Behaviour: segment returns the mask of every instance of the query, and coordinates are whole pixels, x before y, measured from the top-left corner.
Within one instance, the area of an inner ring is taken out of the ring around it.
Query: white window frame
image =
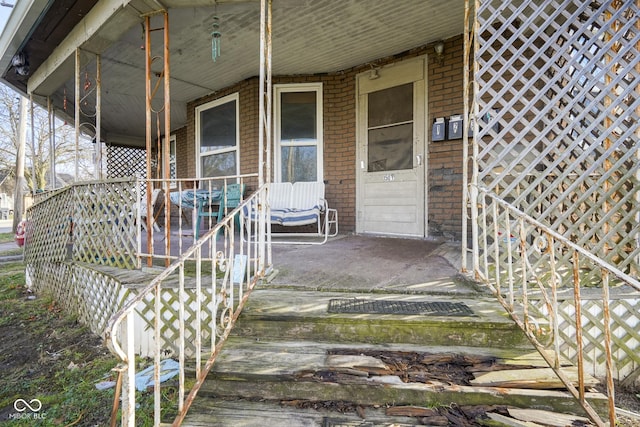
[[[281,169],[282,155],[282,146],[308,146],[315,145],[316,149],[317,175],[316,180],[322,182],[324,177],[323,170],[323,147],[324,143],[323,132],[323,85],[320,81],[316,83],[280,84],[274,85],[274,116],[275,120],[274,131],[275,146],[274,161],[274,182],[282,182],[282,173]],[[281,94],[287,92],[316,92],[316,124],[317,136],[315,144],[311,144],[307,141],[281,143]]]
[[[195,114],[196,164],[196,174],[197,178],[202,178],[202,157],[212,155],[225,153],[235,151],[236,155],[236,168],[235,175],[239,175],[240,165],[239,117],[239,94],[237,92],[198,106],[195,109]],[[201,127],[200,118],[201,112],[230,102],[235,101],[235,109],[236,121],[235,138],[236,142],[235,146],[205,153],[201,153],[200,149],[201,139]]]
[[[169,153],[167,153],[169,161],[169,178],[171,179],[170,184],[171,189],[177,189],[177,156],[176,135],[172,134],[169,138]],[[162,167],[163,173],[162,177],[166,176],[164,172],[164,166],[166,162],[162,161]],[[171,152],[175,153],[174,160],[171,159]],[[171,170],[175,171],[173,175],[171,175]],[[173,170],[171,167],[173,164]]]

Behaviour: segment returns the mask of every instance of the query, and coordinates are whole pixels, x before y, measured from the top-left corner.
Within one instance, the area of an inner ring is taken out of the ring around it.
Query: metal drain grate
[[[346,313],[369,314],[397,314],[447,316],[474,316],[473,312],[465,303],[412,301],[373,300],[353,299],[330,299],[328,309],[328,313]]]

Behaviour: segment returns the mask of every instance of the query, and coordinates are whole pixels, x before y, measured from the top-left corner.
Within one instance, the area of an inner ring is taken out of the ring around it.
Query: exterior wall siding
[[[187,126],[181,128],[174,131],[173,133],[176,137],[176,172],[178,178],[182,178],[188,176],[185,172],[189,169],[189,165],[193,163],[193,160],[190,161],[189,157],[189,146],[191,146],[191,151],[193,151],[193,145],[188,141],[190,141],[187,137]]]
[[[428,157],[428,175],[427,179],[428,193],[429,236],[443,236],[457,239],[461,239],[462,207],[462,175],[463,161],[462,154],[463,146],[462,139],[437,142],[429,142]],[[435,117],[448,117],[455,114],[463,114],[463,41],[462,36],[445,41],[443,60],[439,61],[433,54],[429,62],[429,97],[428,102],[429,124],[433,123]]]
[[[334,73],[297,76],[273,76],[273,84],[322,82],[323,86],[324,144],[324,179],[329,205],[339,211],[341,233],[355,231],[356,208],[356,75],[371,68],[371,63]],[[435,142],[428,141],[428,194],[429,236],[442,236],[459,239],[461,232],[462,194],[462,140]],[[180,177],[196,176],[195,134],[195,110],[197,106],[233,93],[238,92],[240,100],[240,139],[241,173],[256,172],[258,165],[258,78],[252,77],[225,89],[189,103],[187,107],[187,125],[183,133],[185,140],[178,136],[179,155],[178,172]],[[462,113],[462,75],[463,57],[462,36],[446,40],[444,56],[441,61],[434,56],[432,45],[427,45],[393,56],[376,60],[374,65],[379,66],[427,54],[429,59],[427,137],[431,135],[430,128],[434,118]]]

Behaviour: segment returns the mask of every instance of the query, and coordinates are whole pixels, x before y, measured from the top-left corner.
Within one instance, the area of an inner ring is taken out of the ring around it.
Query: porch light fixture
[[[27,76],[29,73],[29,65],[26,54],[24,52],[20,52],[13,56],[11,61],[11,65],[15,68],[15,72],[19,75],[23,76]]]
[[[434,50],[439,61],[443,61],[442,60],[444,49],[444,42],[442,41],[438,41],[434,46]]]
[[[379,71],[380,73],[380,66],[379,66],[375,63],[370,63],[366,64],[369,65],[370,69],[368,73],[368,79],[370,80],[374,80],[379,78],[380,76]]]

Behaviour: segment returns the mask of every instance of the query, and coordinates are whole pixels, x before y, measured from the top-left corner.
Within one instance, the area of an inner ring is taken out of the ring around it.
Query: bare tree
[[[31,191],[48,188],[51,184],[48,179],[51,165],[51,155],[55,156],[56,171],[74,174],[75,148],[74,128],[60,120],[55,120],[55,145],[52,153],[50,139],[51,133],[47,111],[36,105],[33,114],[33,126],[31,126],[31,113],[27,119],[29,123],[26,150],[26,157],[25,176],[28,186]],[[18,133],[20,117],[19,95],[12,89],[4,85],[0,85],[0,169],[14,171],[16,163],[16,157],[18,142]],[[88,178],[92,176],[93,163],[91,156],[94,150],[83,147],[80,151],[79,165],[80,175],[78,179]],[[81,138],[81,144],[92,146],[87,138]],[[33,138],[30,132],[33,128]]]

